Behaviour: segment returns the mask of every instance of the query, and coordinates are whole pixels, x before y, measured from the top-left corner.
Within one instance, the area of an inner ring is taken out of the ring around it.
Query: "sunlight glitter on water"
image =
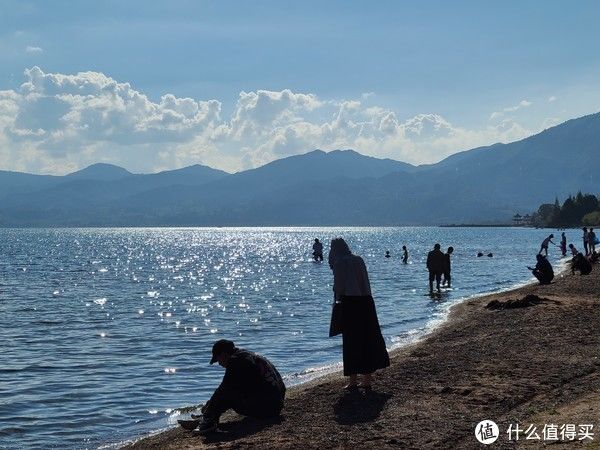
[[[332,297],[332,275],[327,263],[314,263],[310,257],[312,241],[318,236],[327,246],[329,238],[342,234],[368,266],[382,330],[389,347],[410,343],[443,318],[448,306],[462,298],[486,291],[504,289],[531,277],[520,269],[531,264],[545,230],[505,229],[373,228],[331,229],[286,228],[282,229],[128,229],[0,230],[0,339],[11,344],[11,359],[0,353],[0,365],[8,376],[3,400],[10,414],[0,412],[0,448],[14,437],[9,430],[17,428],[24,430],[19,436],[24,446],[60,445],[64,448],[82,448],[127,438],[166,426],[165,413],[206,400],[222,376],[220,368],[208,365],[213,340],[224,338],[234,339],[237,345],[268,355],[291,385],[339,368],[341,354],[340,339],[327,337]],[[456,290],[446,292],[441,302],[433,302],[425,295],[427,287],[424,258],[435,240],[456,247],[453,263]],[[71,428],[69,414],[93,414],[94,419]],[[408,243],[412,264],[402,265],[399,259],[401,245]],[[483,261],[474,257],[479,250],[494,250],[494,259]],[[56,442],[41,429],[62,430]],[[14,418],[41,417],[34,425]],[[385,249],[393,251],[391,260],[383,258]],[[22,402],[22,391],[33,401]],[[59,293],[48,302],[49,293]]]

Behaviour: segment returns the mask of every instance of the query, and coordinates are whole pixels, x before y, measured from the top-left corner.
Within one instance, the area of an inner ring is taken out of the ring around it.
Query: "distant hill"
[[[173,204],[178,204],[182,208],[195,208],[201,203],[204,208],[216,209],[225,208],[243,208],[243,204],[256,201],[260,203],[271,198],[277,198],[284,189],[292,189],[299,192],[316,182],[331,182],[341,178],[360,179],[365,178],[374,179],[394,173],[404,173],[414,171],[415,167],[409,164],[388,159],[379,159],[363,155],[351,150],[338,150],[326,153],[319,149],[305,154],[288,157],[269,163],[261,167],[237,173],[208,184],[200,190],[190,190],[183,186],[174,186],[164,189],[141,193],[123,201],[120,207],[128,209],[139,209],[152,200],[154,209],[164,207],[170,210]]]
[[[95,164],[77,172],[61,177],[56,177],[8,172],[0,172],[0,186],[6,187],[0,191],[0,226],[101,226],[114,223],[125,225],[126,221],[120,219],[112,206],[121,199],[126,198],[141,192],[151,192],[158,189],[179,186],[189,190],[229,175],[227,172],[200,165],[191,166],[180,169],[161,172],[153,174],[133,174],[120,167],[106,164]]]
[[[115,165],[102,163],[98,163],[89,166],[79,171],[67,175],[66,178],[73,179],[112,181],[124,178],[133,175],[125,169]]]
[[[7,198],[15,194],[36,191],[52,186],[60,181],[62,177],[46,175],[38,175],[9,171],[0,171],[0,208],[2,208],[1,198]]]
[[[496,144],[455,154],[436,164],[416,166],[392,160],[368,157],[351,150],[315,151],[274,161],[259,168],[231,174],[200,165],[154,174],[136,175],[116,166],[97,164],[65,177],[52,177],[0,171],[0,224],[4,226],[29,226],[242,225],[381,225],[508,222],[515,212],[532,212],[542,203],[579,191],[600,193],[600,113],[569,121],[522,140],[508,144]]]

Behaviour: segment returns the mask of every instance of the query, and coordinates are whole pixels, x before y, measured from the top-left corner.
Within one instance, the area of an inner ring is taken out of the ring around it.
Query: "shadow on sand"
[[[259,419],[248,417],[241,418],[240,420],[236,420],[220,423],[217,431],[204,437],[204,443],[213,443],[233,441],[259,432],[273,425],[280,424],[285,420],[283,416],[276,417],[267,419]],[[194,435],[200,436],[196,431]]]
[[[348,425],[369,422],[376,420],[387,402],[393,395],[388,393],[380,393],[372,391],[367,393],[355,392],[350,392],[343,394],[334,406],[334,412],[336,420],[339,424]]]

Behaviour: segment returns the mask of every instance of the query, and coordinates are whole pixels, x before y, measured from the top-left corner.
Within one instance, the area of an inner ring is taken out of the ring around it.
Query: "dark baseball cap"
[[[233,353],[236,349],[234,342],[226,339],[222,339],[215,342],[212,349],[212,357],[210,361],[210,365],[216,362],[219,355],[224,352],[229,354]]]

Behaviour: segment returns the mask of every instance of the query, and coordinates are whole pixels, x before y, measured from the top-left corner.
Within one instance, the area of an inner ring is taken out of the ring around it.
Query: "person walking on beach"
[[[215,342],[212,349],[212,357],[209,364],[217,363],[226,369],[221,383],[207,403],[202,407],[203,419],[199,426],[199,434],[206,434],[217,429],[220,417],[226,410],[232,409],[239,414],[259,418],[268,418],[278,416],[283,408],[286,388],[279,373],[273,364],[265,357],[236,347],[233,341],[222,339]]]
[[[548,247],[549,243],[553,243],[551,244],[556,245],[552,240],[553,237],[554,239],[554,235],[552,234],[551,233],[548,237],[543,240],[540,250],[538,254],[541,254],[543,250],[545,252],[545,256],[548,256]]]
[[[588,232],[587,227],[583,227],[583,243],[585,254],[586,257],[589,253],[588,248]]]
[[[343,374],[350,378],[345,390],[354,391],[360,387],[371,391],[372,375],[375,371],[389,366],[389,358],[381,332],[373,299],[366,265],[361,257],[353,254],[343,238],[332,239],[328,260],[333,273],[334,304],[329,336],[342,333],[343,353]],[[357,384],[357,374],[362,374],[361,385]]]
[[[538,254],[536,255],[537,261],[535,268],[528,267],[528,269],[532,271],[533,275],[539,280],[540,284],[550,284],[550,283],[554,277],[553,269],[550,263],[544,255]]]
[[[441,252],[439,243],[436,243],[433,250],[428,253],[426,265],[429,272],[429,290],[431,295],[433,292],[433,281],[436,280],[436,287],[438,292],[440,292],[440,287],[441,277],[444,271],[444,254]]]
[[[451,255],[454,249],[451,245],[448,249],[446,254],[444,254],[444,262],[443,281],[442,285],[446,285],[446,287],[450,288],[451,286]]]
[[[596,235],[593,229],[594,228],[590,228],[588,234],[588,249],[590,254],[592,254],[596,251],[595,247],[596,243]]]
[[[323,261],[323,244],[318,240],[320,239],[316,238],[315,239],[312,249],[313,247],[313,259],[316,261]]]
[[[566,237],[565,232],[562,232],[561,236],[560,247],[562,255],[562,257],[565,257],[567,254],[567,241]]]
[[[404,244],[402,247],[403,253],[402,262],[403,264],[407,264],[408,262],[408,251],[406,246]]]

